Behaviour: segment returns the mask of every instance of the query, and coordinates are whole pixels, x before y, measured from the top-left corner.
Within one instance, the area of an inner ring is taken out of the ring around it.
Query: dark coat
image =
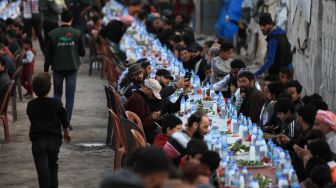
[[[265,101],[264,97],[261,91],[260,91],[255,88],[249,88],[246,93],[245,98],[241,106],[240,111],[239,113],[243,113],[245,115],[249,117],[251,117],[251,119],[254,123],[258,123],[260,118],[260,114]]]

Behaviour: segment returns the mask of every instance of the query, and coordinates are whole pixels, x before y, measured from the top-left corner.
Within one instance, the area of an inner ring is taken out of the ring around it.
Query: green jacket
[[[62,11],[62,10],[57,4],[55,1],[56,0],[40,0],[38,1],[39,5],[39,10],[42,15],[43,15],[43,20],[46,21],[57,22],[58,24],[58,15],[60,15]]]
[[[46,55],[45,68],[46,73],[48,71],[50,64],[53,71],[77,71],[81,63],[80,62],[80,56],[85,56],[85,45],[84,38],[80,30],[75,29],[69,26],[64,25],[60,27],[49,32],[49,41],[47,41]]]

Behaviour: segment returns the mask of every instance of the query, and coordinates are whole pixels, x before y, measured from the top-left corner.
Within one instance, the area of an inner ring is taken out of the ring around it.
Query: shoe
[[[24,97],[27,99],[33,99],[33,95],[29,94],[26,96]]]

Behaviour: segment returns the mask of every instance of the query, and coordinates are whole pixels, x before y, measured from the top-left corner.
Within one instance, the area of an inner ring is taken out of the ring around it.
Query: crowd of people
[[[4,93],[17,66],[14,61],[17,56],[21,58],[23,67],[22,84],[27,91],[26,98],[33,99],[33,90],[37,98],[29,102],[27,112],[31,122],[30,137],[33,143],[33,154],[38,174],[40,187],[57,187],[57,158],[62,137],[61,128],[62,124],[66,141],[70,142],[71,117],[75,94],[77,71],[80,65],[79,56],[85,56],[85,34],[93,38],[99,53],[106,54],[106,48],[119,60],[118,68],[123,69],[115,88],[122,97],[122,105],[125,110],[133,112],[141,119],[146,139],[151,146],[139,149],[130,154],[129,160],[123,169],[109,174],[101,184],[101,188],[118,187],[143,187],[147,188],[168,187],[221,187],[218,177],[223,173],[219,167],[221,158],[217,152],[210,151],[203,138],[209,131],[211,121],[205,112],[198,111],[190,115],[185,125],[177,115],[181,110],[181,104],[189,99],[192,86],[191,75],[199,76],[200,86],[212,89],[225,98],[230,98],[237,108],[238,114],[242,113],[247,116],[263,130],[265,139],[272,140],[290,153],[292,164],[303,187],[333,187],[336,179],[336,116],[318,93],[302,96],[304,89],[298,80],[294,80],[294,71],[291,62],[290,44],[284,31],[275,25],[270,13],[263,13],[259,18],[259,24],[262,32],[267,38],[268,46],[264,65],[255,73],[248,69],[248,63],[234,57],[236,47],[228,40],[222,37],[207,41],[201,44],[196,41],[193,30],[190,26],[190,13],[193,8],[192,1],[178,1],[179,5],[171,7],[168,1],[144,3],[138,0],[121,1],[128,9],[129,17],[120,17],[103,24],[103,17],[100,13],[101,4],[86,4],[82,1],[67,1],[67,7],[62,11],[53,5],[53,1],[25,0],[23,4],[23,22],[9,19],[0,21],[0,97]],[[147,31],[157,37],[161,43],[171,50],[187,72],[185,76],[178,79],[167,69],[152,70],[152,63],[146,56],[139,59],[127,58],[125,53],[120,49],[120,42],[127,29],[132,23],[133,19],[137,19],[146,25]],[[46,60],[44,72],[48,72],[50,65],[53,71],[54,99],[47,98],[51,85],[51,76],[46,73],[40,74],[33,79],[36,52],[32,45],[32,27],[33,27]],[[66,109],[59,102],[62,96],[64,78],[66,82]],[[43,21],[36,23],[35,16],[40,10],[43,15]],[[58,17],[60,13],[62,26],[58,28]],[[43,112],[51,112],[46,116],[40,116]],[[177,100],[171,100],[177,92]],[[64,56],[71,58],[64,62]],[[155,77],[150,76],[154,71]],[[43,128],[46,123],[49,127]],[[43,33],[40,26],[42,22]],[[37,10],[35,5],[40,6]]]

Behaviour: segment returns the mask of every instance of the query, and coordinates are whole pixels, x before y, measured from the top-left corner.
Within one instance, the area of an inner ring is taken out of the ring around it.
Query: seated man
[[[231,78],[236,78],[238,77],[238,73],[242,68],[246,68],[246,66],[244,62],[240,60],[236,59],[230,63],[230,65],[231,69],[229,74],[226,75],[222,80],[218,82],[213,85],[215,91],[224,91],[224,97],[227,98],[231,97],[230,93],[232,93],[228,90],[229,88],[229,82]]]
[[[209,120],[206,114],[202,112],[198,111],[190,116],[186,125],[186,129],[176,132],[169,138],[167,143],[165,144],[164,149],[170,158],[174,160],[175,164],[179,164],[180,161],[183,156],[185,156],[186,152],[186,148],[188,143],[191,139],[192,138],[196,138],[203,139],[203,137],[209,130]]]
[[[193,70],[197,76],[199,76],[201,82],[203,82],[204,81],[206,76],[203,71],[204,68],[207,64],[206,60],[202,54],[203,48],[198,44],[196,43],[191,46],[190,51],[192,59],[192,60],[195,65]]]
[[[181,119],[172,114],[167,114],[167,115],[163,117],[162,124],[161,123],[162,133],[160,133],[155,137],[153,145],[163,148],[166,143],[167,142],[169,137],[174,133],[181,130],[182,128],[182,123]]]
[[[156,75],[155,79],[160,83],[162,87],[161,93],[161,99],[160,100],[156,99],[150,101],[150,107],[152,111],[161,111],[162,114],[171,113],[175,113],[179,111],[180,109],[181,102],[182,98],[187,99],[188,97],[187,92],[187,88],[189,84],[189,82],[184,80],[179,80],[174,86],[170,86],[170,81],[172,77],[169,71],[165,69],[159,69],[156,74]],[[169,96],[173,94],[176,90],[182,88],[184,88],[182,93],[179,97],[174,103],[170,101]]]
[[[325,134],[327,143],[328,143],[333,154],[335,157],[336,151],[336,116],[333,112],[329,111],[318,110],[318,111],[315,118],[314,129],[318,129],[322,131]]]
[[[283,146],[289,143],[288,139],[291,140],[296,140],[301,133],[301,129],[300,127],[295,125],[296,123],[296,118],[294,109],[294,105],[290,99],[286,98],[280,98],[276,103],[274,106],[274,110],[281,122],[280,128],[281,130],[281,134],[277,136],[277,142],[281,145]]]
[[[6,63],[6,71],[11,78],[14,73],[16,69],[15,65],[12,58],[10,58],[10,57],[6,51],[6,46],[3,45],[5,44],[0,43],[0,55],[2,58]]]
[[[157,80],[152,79],[148,79],[142,87],[134,92],[128,99],[125,105],[125,109],[129,111],[131,111],[138,115],[142,122],[147,141],[150,143],[152,143],[157,133],[156,132],[157,125],[153,122],[160,117],[161,113],[160,111],[152,112],[149,107],[148,103],[151,99],[155,98],[157,99],[161,99],[160,93],[161,89],[161,87]]]
[[[256,80],[254,74],[248,71],[242,71],[238,76],[238,83],[240,90],[240,98],[238,102],[236,102],[239,113],[243,113],[246,116],[251,117],[252,122],[258,123],[261,110],[264,104],[265,100],[263,95],[262,92],[257,89],[255,85]]]
[[[185,163],[190,162],[199,163],[201,159],[204,152],[208,151],[208,147],[205,141],[198,139],[194,138],[189,141],[186,148],[186,155],[182,158],[180,163],[179,164],[180,167],[184,165]]]
[[[301,100],[302,85],[296,80],[290,80],[285,86],[287,94],[288,93],[292,96],[292,100],[295,106],[295,111],[296,113],[298,109],[303,106],[303,102]]]
[[[279,77],[280,81],[284,84],[286,84],[293,79],[293,71],[290,69],[286,67],[285,67],[281,69],[280,68]]]
[[[165,181],[167,181],[171,174],[172,169],[171,167],[171,163],[165,152],[160,149],[156,147],[148,147],[146,148],[140,148],[133,152],[128,162],[128,166],[130,170],[140,177],[144,185],[143,187],[150,188],[155,188],[162,187]],[[143,186],[133,186],[129,185],[127,186],[114,186],[117,187],[137,187],[139,188]]]
[[[11,82],[11,80],[9,76],[7,71],[6,70],[7,64],[5,59],[1,57],[0,58],[0,102],[2,102],[2,100],[7,89],[7,87]]]
[[[278,81],[276,82],[275,82],[268,84],[268,90],[267,88],[268,94],[267,100],[271,101],[270,102],[266,102],[263,107],[260,116],[260,123],[259,123],[262,128],[267,125],[274,123],[275,122],[270,122],[274,113],[274,106],[277,100],[279,95],[284,91],[284,87],[282,83]]]
[[[129,98],[135,90],[139,89],[143,84],[144,78],[144,72],[141,66],[141,64],[133,64],[128,70],[128,80],[123,83],[120,84],[120,88],[121,95],[127,97],[125,98]]]

